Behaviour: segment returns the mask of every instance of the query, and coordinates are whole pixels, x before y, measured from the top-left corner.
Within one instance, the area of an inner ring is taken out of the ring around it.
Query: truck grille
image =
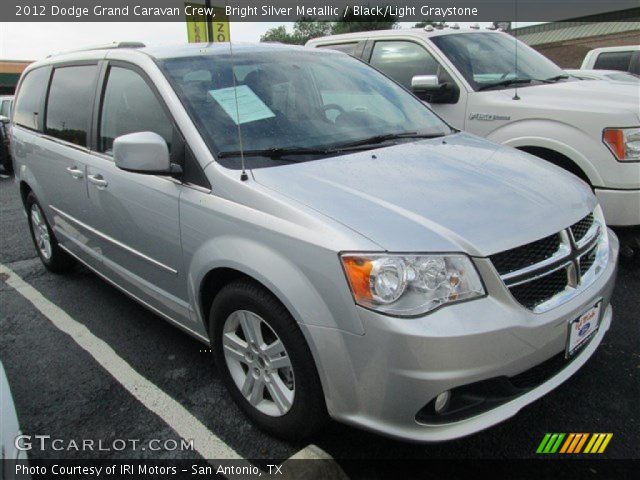
[[[590,271],[596,262],[600,235],[602,228],[591,213],[561,232],[522,246],[498,253],[489,257],[495,268],[514,298],[526,308],[538,313],[545,311],[558,304],[557,300],[567,292],[575,291],[581,284],[585,274]],[[567,299],[573,296],[567,294]]]

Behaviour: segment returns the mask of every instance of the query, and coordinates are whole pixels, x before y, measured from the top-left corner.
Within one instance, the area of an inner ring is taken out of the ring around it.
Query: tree
[[[413,28],[423,28],[427,26],[428,25],[438,28],[439,27],[443,27],[445,23],[444,21],[433,21],[429,19],[425,19],[424,21],[418,22],[415,24]]]
[[[280,26],[269,29],[261,36],[260,41],[263,42],[277,42],[290,44],[293,43],[291,36],[286,30],[285,26]]]
[[[288,44],[304,45],[310,39],[328,35],[331,33],[331,24],[327,22],[319,22],[309,18],[303,18],[294,24],[293,32],[289,33],[284,26],[279,26],[268,30],[265,34],[261,36],[261,42],[278,42]]]
[[[380,15],[376,14],[362,15],[355,15],[351,10],[347,13],[342,15],[340,19],[332,24],[331,31],[332,34],[338,34],[352,32],[392,29],[397,25],[397,18],[393,16]]]

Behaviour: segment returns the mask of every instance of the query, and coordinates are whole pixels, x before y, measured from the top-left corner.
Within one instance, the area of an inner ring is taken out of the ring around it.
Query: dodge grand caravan
[[[212,347],[220,375],[238,405],[257,425],[276,435],[295,439],[313,433],[328,417],[402,439],[434,441],[464,436],[496,424],[561,384],[586,363],[600,344],[612,321],[611,299],[619,242],[608,230],[595,196],[583,181],[535,157],[451,128],[406,90],[373,69],[343,53],[277,45],[235,46],[221,44],[152,48],[127,44],[51,57],[28,67],[18,87],[12,142],[18,182],[38,255],[49,270],[63,273],[77,260],[154,312]]]

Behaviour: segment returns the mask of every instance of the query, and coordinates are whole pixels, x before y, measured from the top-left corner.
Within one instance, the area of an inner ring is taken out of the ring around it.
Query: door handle
[[[88,175],[88,178],[90,182],[100,188],[105,188],[108,186],[108,182],[99,174],[95,174],[97,175]]]
[[[75,166],[73,167],[67,167],[66,169],[69,174],[73,177],[77,179],[80,179],[84,177],[84,172],[80,169],[79,169]]]

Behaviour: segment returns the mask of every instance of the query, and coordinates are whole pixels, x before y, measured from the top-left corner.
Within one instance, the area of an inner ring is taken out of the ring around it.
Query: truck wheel
[[[270,292],[251,280],[238,280],[224,287],[214,299],[210,313],[210,336],[219,373],[234,400],[245,414],[260,428],[272,435],[290,440],[297,440],[307,437],[320,429],[328,418],[322,389],[314,361],[304,337],[295,321],[281,303]]]
[[[72,269],[76,261],[60,248],[56,239],[47,221],[42,209],[32,191],[28,195],[25,203],[28,217],[28,221],[31,234],[37,253],[45,267],[52,272],[57,273],[63,273]]]

